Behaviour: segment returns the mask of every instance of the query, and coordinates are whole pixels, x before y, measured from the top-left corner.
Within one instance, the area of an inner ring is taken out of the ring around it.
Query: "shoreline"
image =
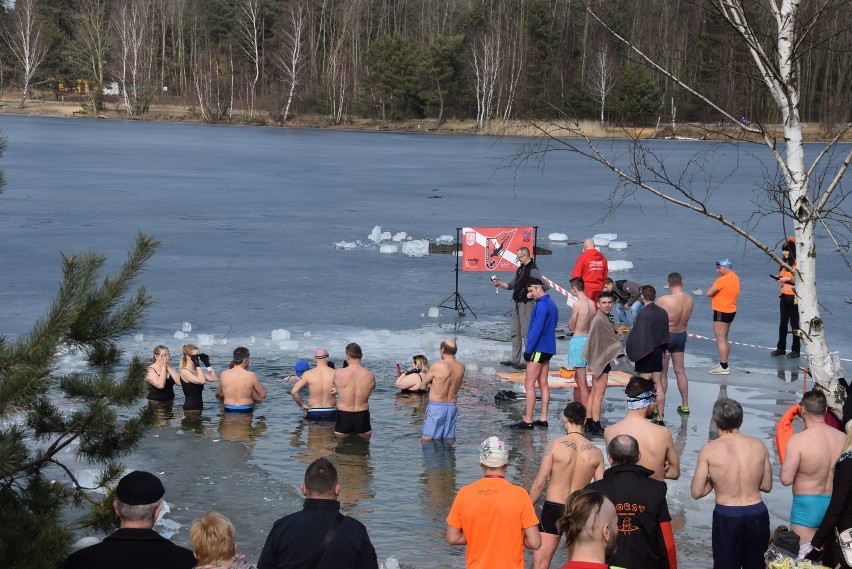
[[[109,101],[100,115],[94,116],[83,109],[84,100],[66,101],[54,101],[29,97],[23,109],[18,108],[20,100],[6,92],[0,99],[0,114],[9,114],[33,116],[50,116],[96,120],[118,120],[226,125],[349,130],[367,132],[388,132],[404,134],[425,134],[539,138],[545,134],[549,136],[579,138],[570,134],[557,122],[543,119],[539,121],[512,120],[507,122],[493,121],[483,129],[477,129],[474,119],[445,119],[437,129],[436,119],[429,118],[394,121],[383,121],[379,119],[353,118],[336,125],[330,123],[328,117],[316,115],[296,116],[283,125],[274,121],[266,111],[260,111],[252,118],[243,110],[236,110],[231,119],[212,123],[205,123],[191,105],[152,104],[149,112],[142,116],[132,117],[126,115],[119,102]],[[658,126],[632,127],[604,126],[595,121],[581,121],[580,126],[590,138],[666,140],[691,142],[698,141],[742,141],[763,143],[761,139],[753,135],[747,135],[734,125],[691,123],[678,123],[674,129],[671,124],[659,122]],[[829,143],[834,135],[818,124],[806,124],[803,129],[804,141],[810,143]],[[768,125],[768,129],[778,140],[783,140],[783,129],[778,125]],[[852,142],[852,129],[837,142]]]

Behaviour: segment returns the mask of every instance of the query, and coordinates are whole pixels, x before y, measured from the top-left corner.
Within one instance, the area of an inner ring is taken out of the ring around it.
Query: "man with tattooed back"
[[[586,410],[583,404],[578,402],[569,402],[563,413],[563,424],[567,434],[550,441],[546,447],[539,471],[529,491],[533,504],[539,500],[547,483],[547,489],[540,517],[541,547],[533,552],[534,569],[545,569],[549,567],[560,539],[560,534],[556,528],[556,522],[562,515],[567,499],[573,492],[586,486],[592,479],[598,480],[602,479],[604,472],[603,454],[599,448],[584,436],[583,429],[586,418]]]

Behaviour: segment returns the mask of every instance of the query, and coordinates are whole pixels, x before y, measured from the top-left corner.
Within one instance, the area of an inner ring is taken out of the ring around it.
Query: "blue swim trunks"
[[[224,404],[224,412],[239,413],[249,413],[253,412],[253,404],[237,405],[232,405]]]
[[[793,498],[789,523],[814,528],[819,528],[822,521],[830,501],[831,495],[794,495]]]
[[[311,408],[306,412],[305,419],[315,421],[335,421],[337,417],[337,408]]]
[[[589,335],[573,335],[569,342],[568,367],[583,368],[587,367],[587,363],[583,356],[583,352]]]
[[[687,331],[681,332],[670,332],[669,336],[668,353],[679,353],[685,352],[685,347],[687,339]]]
[[[422,435],[434,439],[456,439],[456,429],[457,407],[456,403],[443,403],[429,402],[426,412],[422,429]]]

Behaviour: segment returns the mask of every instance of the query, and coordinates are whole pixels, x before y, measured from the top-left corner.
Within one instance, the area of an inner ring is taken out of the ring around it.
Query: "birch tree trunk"
[[[30,85],[33,77],[37,69],[47,55],[48,48],[41,35],[42,27],[38,14],[36,0],[18,0],[15,4],[9,27],[2,28],[2,36],[9,47],[21,68],[22,92],[19,108],[24,108]]]
[[[240,46],[254,71],[253,76],[249,77],[248,88],[249,117],[253,119],[256,93],[256,86],[259,78],[260,68],[260,0],[240,0],[238,4],[238,28],[240,36]]]
[[[304,58],[304,36],[307,25],[307,7],[301,3],[296,6],[291,6],[289,12],[288,25],[283,31],[285,38],[285,44],[282,52],[275,58],[284,75],[284,81],[288,88],[288,93],[285,105],[281,115],[282,123],[288,120],[295,92],[300,80],[305,63]]]

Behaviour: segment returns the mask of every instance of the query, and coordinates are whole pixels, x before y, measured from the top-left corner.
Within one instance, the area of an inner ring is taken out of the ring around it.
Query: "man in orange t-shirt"
[[[524,569],[523,548],[537,550],[541,545],[541,538],[533,505],[526,490],[507,481],[504,477],[508,461],[508,446],[496,437],[490,437],[480,445],[480,465],[484,474],[483,478],[460,489],[446,519],[448,525],[446,538],[449,545],[466,545],[466,568],[471,569]]]
[[[723,258],[716,262],[716,270],[720,275],[706,293],[711,299],[711,306],[713,310],[713,328],[719,354],[719,365],[710,369],[708,373],[716,375],[729,375],[728,359],[730,347],[728,341],[728,332],[736,314],[736,303],[740,290],[739,278],[733,270],[731,261],[727,258]]]

